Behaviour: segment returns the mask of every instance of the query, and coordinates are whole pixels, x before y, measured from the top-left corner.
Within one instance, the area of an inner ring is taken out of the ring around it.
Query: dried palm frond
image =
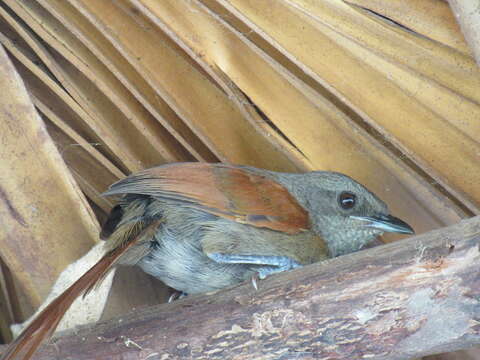
[[[14,275],[18,291],[24,298],[24,317],[38,307],[61,270],[97,242],[98,219],[102,219],[112,206],[111,200],[99,196],[109,184],[130,173],[153,165],[179,161],[222,161],[286,171],[330,170],[343,172],[364,183],[388,203],[393,212],[412,225],[419,233],[453,223],[480,212],[480,71],[446,1],[281,0],[68,0],[4,0],[0,5],[0,34],[2,74],[0,98],[2,179],[0,189],[2,228],[0,239],[0,255]],[[153,285],[134,290],[146,294],[143,301],[154,293]],[[134,304],[119,305],[118,312]]]

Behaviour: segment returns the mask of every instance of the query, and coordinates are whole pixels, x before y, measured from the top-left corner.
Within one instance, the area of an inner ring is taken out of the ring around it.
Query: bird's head
[[[312,228],[326,241],[332,256],[337,256],[359,250],[384,232],[390,232],[406,234],[413,234],[414,230],[405,222],[391,215],[386,204],[366,188],[348,176],[339,173],[318,171],[304,174],[297,174],[294,182],[289,181],[290,184],[295,184],[289,188],[309,213]]]

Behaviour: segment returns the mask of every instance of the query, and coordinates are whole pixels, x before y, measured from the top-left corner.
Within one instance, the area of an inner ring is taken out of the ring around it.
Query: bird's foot
[[[188,294],[184,292],[178,291],[174,291],[170,296],[168,300],[168,303],[170,303],[174,301],[179,300],[187,296],[188,296]]]
[[[269,275],[286,271],[297,268],[302,266],[301,264],[294,262],[296,263],[291,265],[275,266],[267,266],[256,269],[259,276],[259,279],[264,279]]]

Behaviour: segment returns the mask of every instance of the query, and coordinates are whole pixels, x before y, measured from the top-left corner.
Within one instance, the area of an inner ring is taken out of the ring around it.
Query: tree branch
[[[480,216],[452,226],[400,241],[273,276],[259,283],[259,290],[255,292],[250,284],[244,284],[212,294],[194,296],[172,303],[141,309],[117,319],[67,332],[41,349],[35,359],[254,359],[403,359],[466,348],[480,343]]]

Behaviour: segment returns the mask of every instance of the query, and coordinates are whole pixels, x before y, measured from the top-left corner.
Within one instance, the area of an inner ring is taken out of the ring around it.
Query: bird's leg
[[[219,263],[232,264],[242,264],[261,265],[255,270],[259,273],[259,279],[263,279],[268,275],[297,268],[302,266],[301,264],[289,257],[285,256],[254,255],[220,254],[222,253],[212,253],[207,255],[213,260]]]

